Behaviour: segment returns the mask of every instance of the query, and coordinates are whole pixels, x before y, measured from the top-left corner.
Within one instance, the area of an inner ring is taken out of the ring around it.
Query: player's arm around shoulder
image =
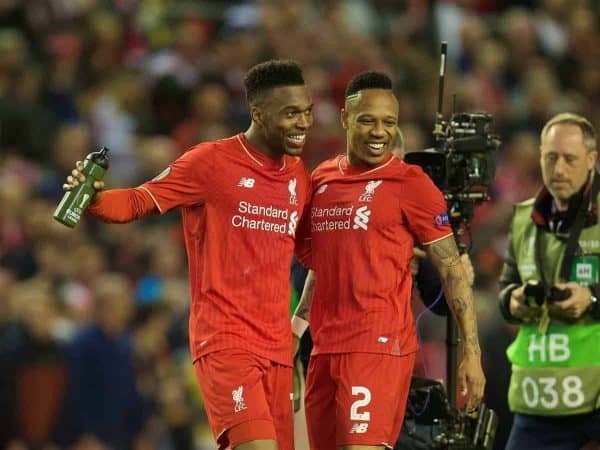
[[[462,387],[463,392],[467,392],[467,385],[470,385],[471,394],[468,405],[470,409],[477,407],[481,401],[485,384],[485,378],[481,365],[481,352],[479,344],[473,295],[468,275],[465,270],[464,264],[459,253],[453,236],[449,235],[425,246],[427,254],[438,271],[446,299],[460,330],[462,341],[462,357],[459,368],[459,382]]]

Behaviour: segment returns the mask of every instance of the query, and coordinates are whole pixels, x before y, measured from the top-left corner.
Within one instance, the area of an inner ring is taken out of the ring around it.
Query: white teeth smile
[[[302,134],[298,135],[291,135],[287,138],[294,142],[299,144],[304,142],[306,136],[305,134]]]
[[[384,146],[386,144],[382,143],[367,143],[368,147],[376,151],[381,150]]]

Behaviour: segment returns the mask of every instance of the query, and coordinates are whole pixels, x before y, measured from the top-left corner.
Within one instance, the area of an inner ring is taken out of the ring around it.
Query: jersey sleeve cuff
[[[421,243],[421,245],[430,245],[434,243],[447,238],[454,235],[453,234],[452,232],[438,238],[436,238],[430,241]]]

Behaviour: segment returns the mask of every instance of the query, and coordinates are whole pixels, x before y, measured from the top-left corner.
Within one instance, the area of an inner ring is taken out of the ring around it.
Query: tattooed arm
[[[471,393],[468,405],[470,409],[476,408],[482,399],[485,382],[485,378],[481,366],[481,351],[479,345],[476,317],[472,290],[453,236],[449,236],[426,246],[426,250],[429,258],[438,271],[446,299],[450,309],[458,325],[462,342],[462,358],[459,366],[458,381],[465,394],[469,384]]]
[[[309,323],[309,317],[316,280],[315,274],[313,270],[309,270],[305,282],[300,301],[296,309],[292,318],[292,330],[294,341],[294,354],[296,353],[299,345],[299,342]]]
[[[299,317],[308,322],[309,318],[310,308],[312,301],[313,294],[316,281],[315,273],[310,269],[305,280],[303,291],[298,305],[293,315]]]

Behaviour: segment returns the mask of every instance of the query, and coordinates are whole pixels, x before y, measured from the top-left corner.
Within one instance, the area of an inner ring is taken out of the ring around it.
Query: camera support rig
[[[465,241],[465,235],[469,233],[469,224],[473,217],[475,207],[482,202],[489,200],[488,189],[494,177],[495,169],[495,153],[500,144],[498,137],[490,133],[491,115],[484,113],[453,113],[450,120],[445,120],[442,112],[447,52],[447,43],[442,41],[441,51],[437,112],[433,133],[435,140],[435,147],[423,151],[406,153],[405,162],[421,166],[444,195],[447,203],[449,220],[459,249],[462,253],[467,251],[469,245]],[[448,313],[446,342],[447,350],[446,368],[447,372],[447,384],[446,391],[449,407],[444,417],[439,420],[443,432],[433,440],[434,449],[491,449],[497,425],[497,415],[483,404],[477,414],[476,425],[472,426],[473,419],[456,409],[458,330],[452,315]],[[477,434],[486,429],[486,438],[480,442]],[[466,432],[474,433],[473,439],[466,439]]]

